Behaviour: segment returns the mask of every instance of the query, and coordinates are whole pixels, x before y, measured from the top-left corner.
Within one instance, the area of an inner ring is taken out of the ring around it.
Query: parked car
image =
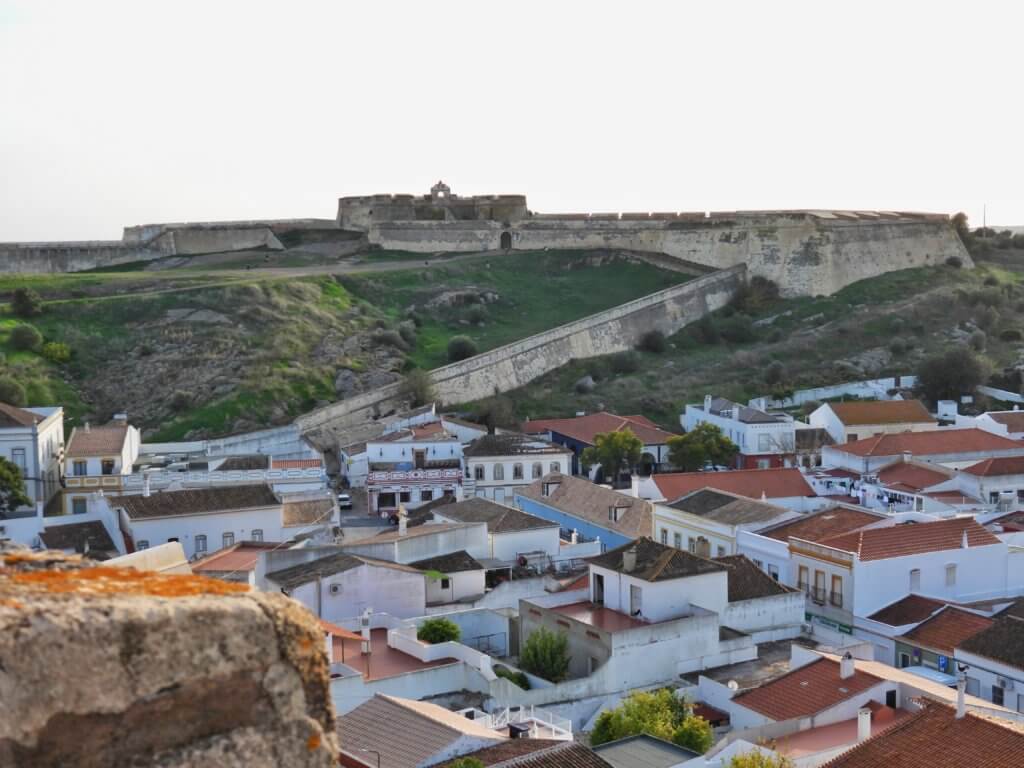
[[[339,509],[351,509],[353,505],[351,498],[349,494],[344,492],[338,494],[338,505]]]

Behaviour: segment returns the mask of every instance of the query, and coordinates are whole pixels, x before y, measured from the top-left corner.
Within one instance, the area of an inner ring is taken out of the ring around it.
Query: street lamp
[[[381,755],[379,751],[368,749],[364,749],[360,748],[358,751],[365,753],[372,753],[376,755],[377,768],[381,768]]]

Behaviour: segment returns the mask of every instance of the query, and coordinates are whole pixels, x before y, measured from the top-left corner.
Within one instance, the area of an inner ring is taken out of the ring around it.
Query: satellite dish
[[[737,682],[734,680],[728,680],[727,687],[732,691],[737,691],[739,687]]]

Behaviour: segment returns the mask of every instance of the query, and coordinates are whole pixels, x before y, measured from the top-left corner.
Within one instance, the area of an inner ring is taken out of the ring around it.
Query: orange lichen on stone
[[[319,748],[321,744],[321,739],[318,733],[314,733],[308,738],[307,743],[307,747],[309,751],[313,751]]]
[[[0,598],[0,606],[7,607],[15,609],[19,609],[23,608],[23,604],[19,601],[12,598]]]
[[[43,562],[64,562],[75,563],[82,559],[78,556],[67,556],[62,553],[45,550],[36,552],[37,551],[20,551],[4,555],[3,560],[4,564],[12,566],[20,563]]]
[[[227,595],[250,591],[248,585],[227,582],[195,575],[164,574],[119,567],[92,567],[72,570],[43,570],[9,571],[0,568],[0,592],[4,581],[26,590],[54,594],[105,595],[142,595],[158,597],[180,597],[204,595]]]

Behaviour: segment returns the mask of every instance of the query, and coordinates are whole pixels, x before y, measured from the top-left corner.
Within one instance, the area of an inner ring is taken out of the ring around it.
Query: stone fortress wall
[[[643,333],[654,329],[669,335],[715,310],[725,306],[745,279],[746,266],[740,264],[623,304],[613,308],[434,370],[431,375],[439,401],[451,404],[468,402],[520,387],[573,359],[580,359],[632,349]],[[307,438],[323,449],[336,447],[339,435],[349,428],[387,414],[403,406],[401,384],[393,384],[324,407],[299,417],[295,422]]]

